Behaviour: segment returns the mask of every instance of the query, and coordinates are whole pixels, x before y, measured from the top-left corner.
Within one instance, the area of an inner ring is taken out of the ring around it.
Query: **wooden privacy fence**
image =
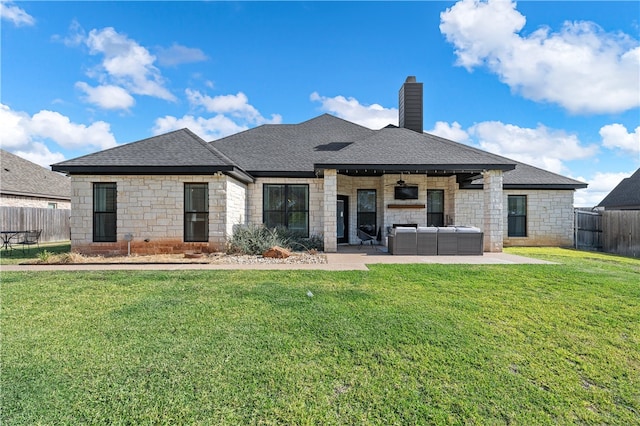
[[[574,247],[580,250],[602,250],[603,246],[602,241],[602,215],[598,212],[579,210],[575,210],[575,220],[574,229],[575,233],[574,238]]]
[[[603,212],[602,221],[603,251],[620,255],[634,257],[640,257],[640,211],[634,211],[630,210],[622,211],[610,211],[608,210]]]
[[[634,210],[607,210],[600,212],[596,212],[580,210],[575,210],[574,243],[576,249],[583,250],[594,250],[631,257],[640,257],[640,211]]]
[[[59,241],[70,240],[70,216],[71,210],[65,209],[53,209],[22,207],[10,207],[2,206],[0,209],[0,230],[16,231],[33,230],[42,230],[40,242]]]

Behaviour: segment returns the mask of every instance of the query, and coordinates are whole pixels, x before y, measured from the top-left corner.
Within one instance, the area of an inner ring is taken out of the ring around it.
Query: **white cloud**
[[[170,116],[161,117],[156,119],[153,129],[154,134],[160,134],[183,128],[187,128],[206,140],[213,140],[246,130],[253,126],[265,124],[278,124],[282,122],[282,117],[278,114],[272,114],[270,119],[264,118],[257,109],[249,103],[248,97],[242,91],[235,95],[222,95],[211,97],[196,90],[186,89],[185,93],[190,104],[194,107],[203,109],[207,112],[216,114],[209,118],[190,115],[185,115],[181,118]]]
[[[631,176],[633,172],[622,172],[618,173],[602,172],[596,172],[591,178],[587,179],[580,177],[574,178],[589,184],[588,188],[577,190],[574,197],[574,205],[577,207],[593,207],[598,205],[609,193],[615,187],[625,178]]]
[[[519,35],[527,19],[516,10],[516,3],[509,0],[462,0],[441,14],[440,30],[455,47],[458,63],[470,70],[476,67],[485,66],[516,92],[531,100],[555,103],[574,113],[615,113],[638,107],[640,103],[638,95],[640,91],[640,43],[624,33],[607,33],[593,22],[565,22],[560,31],[553,32],[548,28],[541,28],[527,36]]]
[[[186,115],[181,118],[170,116],[161,117],[155,120],[155,124],[152,130],[155,135],[161,134],[180,129],[187,128],[205,140],[210,141],[243,131],[249,128],[246,126],[240,125],[221,114],[219,114],[211,118],[195,117],[191,115]]]
[[[398,110],[394,108],[385,108],[378,104],[366,105],[359,104],[359,101],[352,97],[346,98],[342,96],[329,97],[321,96],[317,92],[313,92],[310,96],[310,100],[316,102],[320,102],[322,110],[329,112],[339,117],[371,129],[380,129],[390,124],[398,125]]]
[[[135,99],[124,89],[118,86],[110,85],[105,85],[93,87],[84,82],[77,82],[75,86],[86,94],[85,100],[104,109],[128,109],[135,104]]]
[[[103,121],[98,121],[88,125],[72,123],[69,118],[57,112],[45,110],[43,110],[34,114],[28,126],[31,134],[38,137],[51,139],[63,147],[69,149],[78,149],[90,146],[104,149],[112,147],[116,145],[116,141],[110,130],[110,125]]]
[[[428,130],[426,132],[443,138],[462,143],[466,143],[470,141],[468,132],[464,130],[458,122],[454,122],[451,124],[442,121],[438,121],[435,125],[434,129]]]
[[[0,1],[0,18],[12,22],[16,27],[23,26],[33,26],[35,23],[35,19],[21,8],[17,6],[11,1]]]
[[[203,94],[196,90],[186,89],[185,93],[191,105],[204,108],[208,112],[220,114],[228,114],[245,123],[250,124],[280,124],[283,118],[277,114],[272,114],[271,119],[264,118],[255,107],[250,104],[246,95],[241,92],[235,95],[221,95],[213,97]]]
[[[52,153],[43,142],[48,141],[67,149],[91,150],[93,148],[105,149],[115,146],[116,142],[108,123],[102,121],[98,121],[88,125],[74,123],[67,117],[55,111],[43,110],[31,116],[25,112],[13,111],[6,105],[0,104],[0,133],[2,137],[2,148],[21,153],[26,158],[41,165],[44,157],[58,161],[64,158],[61,153]]]
[[[96,78],[104,85],[117,85],[134,94],[150,96],[175,102],[176,98],[165,86],[165,81],[159,70],[154,64],[156,58],[147,49],[125,35],[118,33],[112,26],[100,30],[92,29],[87,36],[83,38],[81,29],[72,28],[75,34],[66,39],[71,43],[81,39],[89,48],[90,55],[103,55],[101,65],[90,71],[88,75]]]
[[[35,142],[30,145],[30,150],[25,151],[23,150],[14,151],[13,154],[49,169],[51,164],[54,164],[65,160],[64,154],[58,153],[52,153],[46,145],[40,142]]]
[[[596,145],[583,146],[576,135],[568,134],[564,131],[551,129],[539,124],[536,129],[520,127],[495,121],[477,123],[468,130],[469,134],[475,138],[480,148],[493,153],[501,155],[557,173],[566,172],[563,162],[573,160],[589,158],[595,155],[598,149]]]
[[[163,66],[175,66],[184,63],[189,63],[205,61],[207,57],[202,50],[195,48],[191,48],[174,43],[170,48],[158,48],[157,53],[158,63]]]
[[[636,128],[633,133],[629,133],[626,127],[621,124],[616,123],[604,126],[600,129],[599,133],[602,138],[602,143],[604,147],[611,149],[619,149],[628,153],[638,155],[640,154],[640,126]]]
[[[2,138],[0,139],[2,143],[2,147],[6,149],[18,148],[27,144],[30,142],[30,135],[27,127],[31,117],[27,113],[13,111],[7,106],[0,103],[0,127]]]

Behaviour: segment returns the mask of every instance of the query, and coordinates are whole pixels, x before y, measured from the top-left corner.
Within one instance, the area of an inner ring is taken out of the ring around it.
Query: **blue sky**
[[[266,123],[299,123],[326,112],[375,129],[397,121],[398,89],[409,74],[424,84],[424,130],[590,183],[589,189],[576,192],[576,206],[594,206],[623,178],[632,174],[640,165],[640,3],[636,1],[462,1],[381,2],[16,2],[0,0],[1,24],[0,135],[2,147],[42,166],[186,126],[208,141]]]

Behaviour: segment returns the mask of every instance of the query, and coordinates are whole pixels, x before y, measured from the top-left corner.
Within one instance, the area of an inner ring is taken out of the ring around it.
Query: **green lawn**
[[[30,246],[23,251],[21,247],[16,245],[13,250],[8,251],[4,250],[0,250],[0,265],[15,265],[32,259],[36,259],[43,255],[45,251],[50,254],[70,253],[70,243],[68,242],[59,242],[41,243],[39,248],[36,246]]]
[[[543,257],[561,265],[372,265],[369,271],[342,272],[300,271],[74,272],[1,273],[1,425],[62,424],[296,424],[523,424],[639,424],[640,412],[640,260],[560,249],[511,249],[515,253]]]

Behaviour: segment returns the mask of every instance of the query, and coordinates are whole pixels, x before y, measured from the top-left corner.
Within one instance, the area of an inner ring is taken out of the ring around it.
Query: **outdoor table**
[[[28,231],[0,231],[0,233],[2,240],[2,249],[8,250],[11,246],[10,242],[12,238],[13,238]]]

